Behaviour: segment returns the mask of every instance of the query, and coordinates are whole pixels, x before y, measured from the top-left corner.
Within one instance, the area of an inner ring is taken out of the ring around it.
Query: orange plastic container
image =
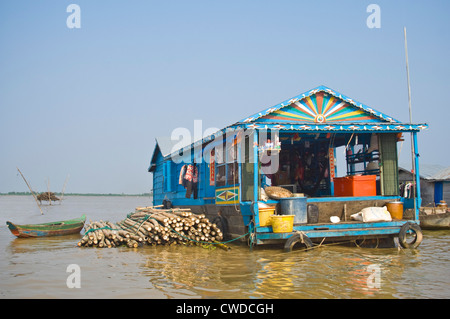
[[[387,209],[391,215],[392,218],[397,220],[401,220],[403,217],[403,203],[401,202],[390,202],[386,204]]]
[[[344,177],[334,178],[334,196],[376,196],[376,175],[355,175],[353,176],[348,176]]]

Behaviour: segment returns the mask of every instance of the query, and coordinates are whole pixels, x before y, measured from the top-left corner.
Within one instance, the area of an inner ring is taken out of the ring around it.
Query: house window
[[[235,163],[231,163],[227,164],[227,184],[229,185],[233,185],[238,184],[238,166],[237,162],[233,162]]]
[[[235,138],[233,143],[223,143],[222,147],[216,148],[215,155],[215,159],[216,183],[216,187],[220,187],[238,184],[238,175],[237,152],[237,143]]]
[[[226,184],[226,165],[222,164],[223,165],[217,165],[216,170],[216,186],[220,187],[221,186],[225,186]]]
[[[163,186],[164,192],[173,192],[175,191],[176,183],[176,173],[175,175],[176,168],[175,163],[171,161],[165,161],[163,165]]]

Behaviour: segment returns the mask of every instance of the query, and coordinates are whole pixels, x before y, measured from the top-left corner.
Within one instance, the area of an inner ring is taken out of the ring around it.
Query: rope
[[[99,230],[104,230],[102,229],[117,231],[124,230],[122,229],[113,229],[107,226],[99,228],[92,228],[86,231],[84,235],[86,235],[90,233],[91,232],[93,232]]]
[[[221,242],[212,242],[198,241],[185,236],[179,233],[171,227],[169,226],[168,228],[175,233],[181,237],[194,242],[202,244],[214,244],[212,245],[224,244],[232,242],[244,237],[250,234],[251,231],[250,231],[245,234],[233,239],[227,241]]]
[[[131,229],[142,220],[142,222],[139,226],[138,229],[133,232],[135,235],[140,228],[142,226],[144,222],[151,218],[153,219],[150,213],[142,218],[138,219],[134,225],[133,226],[129,226],[124,228],[114,229],[107,226],[99,228],[92,228],[86,231],[84,235],[85,235],[98,230],[103,230],[103,229],[115,231],[126,230]],[[132,219],[128,217],[130,220],[134,221],[136,221]]]
[[[295,231],[295,233],[299,234],[301,241],[302,244],[306,243],[304,241],[304,237],[302,237],[307,235],[302,231],[297,231],[299,230]]]

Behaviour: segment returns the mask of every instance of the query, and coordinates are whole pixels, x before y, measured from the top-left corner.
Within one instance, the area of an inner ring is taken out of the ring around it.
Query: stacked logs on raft
[[[116,247],[125,245],[131,248],[135,248],[144,245],[170,245],[181,244],[190,245],[217,244],[220,248],[229,248],[219,242],[223,239],[223,235],[220,229],[215,224],[210,222],[203,214],[194,214],[188,209],[175,208],[167,209],[161,209],[156,206],[149,207],[137,207],[134,213],[130,214],[123,220],[116,223],[99,221],[89,223],[85,225],[85,234],[77,245],[81,247]]]

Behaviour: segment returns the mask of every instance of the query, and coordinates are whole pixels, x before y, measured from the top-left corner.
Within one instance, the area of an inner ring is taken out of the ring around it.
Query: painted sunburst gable
[[[266,123],[283,123],[302,122],[324,124],[322,123],[350,122],[377,123],[381,122],[400,123],[400,122],[359,102],[353,100],[348,97],[330,89],[324,86],[320,86],[282,103],[252,116],[241,121],[245,123],[257,122]]]

